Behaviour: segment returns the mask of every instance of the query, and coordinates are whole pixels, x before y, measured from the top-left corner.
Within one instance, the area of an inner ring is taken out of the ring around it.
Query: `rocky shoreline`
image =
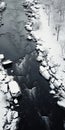
[[[2,54],[0,54],[0,110],[1,114],[0,119],[0,130],[10,130],[8,129],[12,130],[16,130],[17,128],[18,123],[19,121],[19,117],[18,112],[17,110],[19,106],[18,99],[18,98],[21,94],[20,88],[18,84],[15,80],[13,76],[9,75],[8,76],[7,69],[4,69],[3,65],[4,59],[4,55]],[[6,66],[7,66],[7,61],[5,65]],[[9,62],[8,62],[9,65],[11,63]]]
[[[53,96],[53,97],[58,99],[57,104],[60,106],[65,108],[65,71],[64,73],[65,66],[65,62],[62,55],[62,49],[59,44],[56,40],[54,36],[53,36],[50,28],[52,28],[48,26],[48,19],[47,15],[45,11],[46,9],[45,10],[45,5],[42,6],[38,1],[34,0],[26,0],[23,4],[24,7],[26,11],[26,14],[28,18],[28,22],[25,26],[26,30],[30,33],[29,34],[27,38],[29,40],[37,41],[36,42],[36,49],[38,53],[37,61],[41,63],[40,64],[39,70],[42,76],[49,81],[50,89],[50,94],[54,95]]]

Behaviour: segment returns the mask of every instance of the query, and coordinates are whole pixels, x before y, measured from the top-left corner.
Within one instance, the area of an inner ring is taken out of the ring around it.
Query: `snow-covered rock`
[[[54,86],[58,88],[60,87],[58,86],[62,86],[61,85],[60,81],[56,80],[54,82]]]
[[[32,26],[28,25],[25,25],[26,30],[28,31],[32,31]]]
[[[9,82],[9,88],[12,94],[16,94],[20,92],[20,88],[17,82],[13,80]]]
[[[18,100],[16,99],[14,99],[14,103],[17,104],[18,104]]]
[[[51,82],[50,87],[52,89],[56,88],[55,87]]]
[[[8,123],[11,123],[12,117],[12,112],[9,108],[7,115],[7,119]]]
[[[60,100],[62,101],[57,101],[57,104],[62,107],[65,108],[65,99]]]
[[[40,66],[40,72],[44,78],[47,78],[45,79],[49,80],[51,76],[50,75],[47,69],[49,68],[47,67]]]
[[[45,68],[47,66],[47,62],[44,60],[43,59],[42,64]]]
[[[27,38],[28,40],[32,40],[32,38],[29,34]]]
[[[51,90],[50,93],[51,94],[55,95],[55,91],[53,90]]]
[[[7,60],[2,62],[3,66],[11,65],[13,62],[11,60]]]
[[[1,3],[0,1],[0,11],[4,11],[6,8],[6,4],[3,0]]]

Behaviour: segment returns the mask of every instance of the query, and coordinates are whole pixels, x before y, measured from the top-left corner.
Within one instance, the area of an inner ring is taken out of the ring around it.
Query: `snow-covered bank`
[[[0,130],[9,130],[7,129],[12,130],[16,130],[17,128],[17,124],[19,121],[18,113],[19,112],[15,111],[15,108],[19,106],[17,97],[21,94],[20,88],[17,82],[15,81],[13,76],[9,76],[7,73],[7,70],[4,69],[2,65],[2,64],[4,60],[4,55],[1,54],[0,57]]]
[[[38,61],[40,61],[40,65],[39,70],[43,77],[45,77],[48,81],[49,79],[50,88],[50,92],[54,97],[55,98],[57,97],[58,99],[57,104],[63,107],[65,107],[65,62],[63,57],[64,57],[62,53],[62,49],[60,45],[53,34],[53,32],[51,30],[51,26],[48,26],[48,17],[45,11],[45,7],[43,10],[43,6],[40,4],[36,2],[35,4],[35,0],[29,1],[31,0],[25,0],[27,1],[23,4],[27,6],[23,6],[27,9],[27,13],[31,14],[28,17],[28,21],[29,19],[27,26],[26,24],[26,29],[28,30],[30,35],[31,35],[34,40],[35,38],[37,42],[36,49],[38,52],[37,62]],[[34,14],[36,15],[31,15]]]

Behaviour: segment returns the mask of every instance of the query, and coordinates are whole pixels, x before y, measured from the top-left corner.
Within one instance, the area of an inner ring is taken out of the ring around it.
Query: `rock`
[[[15,120],[18,116],[18,112],[17,111],[13,111],[12,115],[13,113],[13,117]]]
[[[28,34],[27,40],[32,40],[32,37],[29,35]]]
[[[7,115],[7,119],[8,123],[11,123],[12,117],[12,112],[9,108]]]
[[[13,62],[10,60],[5,60],[7,61],[3,61],[2,64],[3,66],[7,68],[7,67],[11,66]]]
[[[6,4],[5,2],[1,2],[0,5],[0,11],[4,11],[5,10],[7,5]]]
[[[37,61],[41,62],[43,59],[43,58],[40,54],[37,58]]]
[[[65,99],[60,100],[62,101],[57,101],[57,104],[62,107],[65,108]]]
[[[11,127],[10,130],[16,130],[17,128],[17,122],[20,120],[17,118],[15,119],[13,119],[11,123]]]
[[[42,64],[45,68],[47,66],[47,62],[44,60],[43,59]]]
[[[20,88],[17,82],[13,80],[9,82],[9,88],[12,94],[16,94],[20,92]]]
[[[32,27],[29,25],[25,25],[26,30],[28,31],[32,31]]]
[[[50,83],[54,83],[55,79],[53,78],[51,78]]]
[[[17,104],[18,104],[18,100],[16,99],[14,99],[14,103]]]
[[[47,69],[49,68],[47,67],[40,66],[40,73],[41,73],[44,78],[45,76],[45,79],[49,80],[51,76],[50,75]]]
[[[56,72],[56,71],[55,67],[53,68],[51,68],[51,71],[54,75]]]
[[[50,87],[52,89],[54,89],[55,88],[53,84],[51,82]]]
[[[55,80],[54,82],[54,86],[58,88],[61,84],[59,80]]]
[[[4,55],[2,54],[0,54],[0,60],[3,60],[4,59]]]
[[[5,130],[10,130],[11,126],[10,124],[6,124],[5,126]]]
[[[53,95],[56,93],[54,92],[56,91],[52,90],[51,89],[50,94],[54,94]]]

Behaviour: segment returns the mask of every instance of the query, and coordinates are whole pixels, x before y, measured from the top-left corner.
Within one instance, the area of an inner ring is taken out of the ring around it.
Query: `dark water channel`
[[[40,75],[39,70],[39,63],[36,61],[37,53],[35,49],[35,45],[36,43],[32,41],[29,41],[26,39],[28,32],[27,33],[24,27],[27,21],[27,18],[25,14],[25,11],[22,5],[23,1],[24,0],[5,0],[5,1],[7,4],[7,8],[3,15],[3,21],[4,25],[0,28],[0,53],[2,53],[4,54],[6,59],[8,59],[8,58],[12,60],[14,64],[13,63],[13,67],[8,69],[8,73],[15,76],[15,78],[18,82],[21,88],[22,95],[19,99],[19,102],[20,106],[18,110],[19,112],[20,121],[18,130],[27,130],[25,129],[32,130],[36,130],[34,129],[43,130],[64,130],[63,126],[63,122],[65,114],[64,110],[57,106],[56,101],[49,93],[49,83]],[[21,58],[23,60],[25,57],[25,62],[22,69],[18,71],[18,69],[15,64],[16,63],[18,63]],[[33,89],[31,88],[35,88],[32,94],[29,91],[29,89]],[[14,72],[12,73],[11,74],[11,70],[12,68]]]

